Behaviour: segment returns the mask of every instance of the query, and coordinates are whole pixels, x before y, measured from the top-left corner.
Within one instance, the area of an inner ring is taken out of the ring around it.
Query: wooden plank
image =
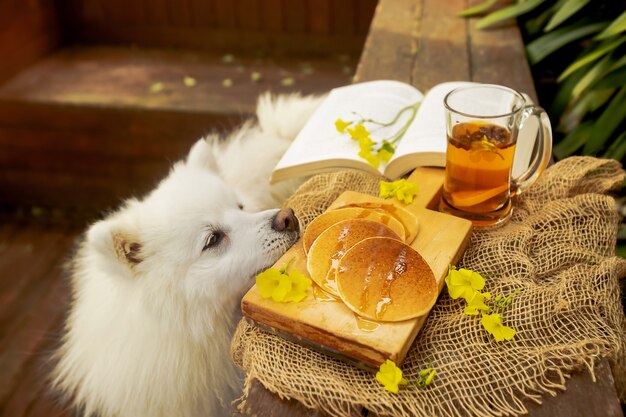
[[[255,111],[257,97],[262,91],[319,93],[349,82],[351,77],[341,71],[341,63],[325,60],[309,60],[316,70],[316,77],[308,77],[300,72],[300,60],[292,58],[256,61],[251,57],[241,59],[243,71],[237,71],[215,54],[183,54],[173,51],[102,47],[69,49],[52,55],[33,66],[0,88],[0,149],[5,149],[0,154],[0,199],[3,203],[57,205],[72,207],[85,203],[94,209],[96,202],[109,206],[136,191],[143,192],[168,171],[169,162],[184,157],[193,143],[207,132],[228,130]],[[163,93],[155,94],[149,92],[149,86],[159,81],[165,85]],[[193,87],[185,86],[182,79],[186,76],[195,77],[197,84]],[[262,81],[255,83],[249,78],[253,70],[262,73]],[[280,81],[287,76],[292,76],[296,83],[292,86],[283,86]],[[223,78],[231,78],[235,83],[230,89],[220,85]]]
[[[103,0],[83,0],[73,2],[74,4],[82,6],[80,17],[82,21],[87,22],[94,22],[104,20],[103,3],[102,5]],[[65,14],[64,19],[65,21]]]
[[[233,115],[250,114],[254,111],[258,95],[269,90],[277,93],[297,91],[304,93],[321,92],[349,82],[349,76],[342,73],[340,64],[332,61],[317,59],[312,60],[316,69],[316,77],[299,77],[293,86],[285,86],[280,83],[285,71],[299,72],[299,61],[293,58],[257,60],[250,56],[240,58],[241,71],[236,70],[231,64],[222,62],[221,55],[213,53],[183,53],[169,50],[102,47],[83,48],[79,47],[59,51],[26,70],[8,83],[0,87],[0,100],[27,101],[64,104],[68,105],[111,106],[118,108],[173,111],[194,113],[203,112],[219,115]],[[250,78],[253,67],[265,76],[258,82],[252,82]],[[192,76],[197,82],[192,88],[182,83],[185,76]],[[222,81],[229,77],[233,82],[233,86],[227,88],[222,85]],[[155,83],[161,83],[163,89],[155,92],[150,90]]]
[[[415,62],[411,71],[411,81],[420,91],[425,91],[437,84],[448,81],[471,80],[470,68],[466,32],[466,21],[456,16],[456,11],[465,7],[465,0],[452,0],[444,2],[437,0],[423,0],[422,17],[419,22],[417,33],[418,38],[415,46]]]
[[[331,417],[322,411],[308,409],[299,402],[292,399],[283,399],[267,390],[257,379],[252,379],[248,393],[248,399],[247,406],[241,411],[241,415],[248,417],[292,417],[297,416],[320,417]],[[251,397],[255,401],[250,401]]]
[[[49,338],[51,329],[59,323],[64,314],[64,308],[69,297],[69,293],[61,268],[63,258],[59,256],[61,251],[52,251],[42,254],[43,262],[47,264],[47,268],[31,268],[32,259],[18,260],[10,269],[14,271],[19,270],[26,279],[33,283],[28,292],[21,297],[21,308],[12,315],[10,323],[3,325],[0,337],[0,367],[3,371],[0,375],[0,406],[5,413],[13,409],[6,406],[9,400],[13,401],[18,408],[25,406],[24,402],[13,397],[11,393],[31,356],[42,342]],[[69,233],[60,242],[53,239],[46,243],[57,246],[61,249],[68,249],[74,237]],[[45,243],[50,235],[42,230],[32,229],[30,236],[34,245],[38,239]],[[21,413],[10,413],[6,415],[20,415]]]
[[[356,8],[353,0],[331,0],[331,32],[339,34],[353,34],[356,30]]]
[[[513,21],[506,25],[502,25],[496,30],[480,30],[475,27],[480,18],[470,18],[467,23],[468,30],[471,73],[472,81],[504,85],[528,94],[536,103],[538,102],[533,79],[527,59],[523,40],[517,24]],[[481,0],[473,0],[469,4],[478,4]]]
[[[41,227],[33,227],[26,230],[22,230],[10,240],[7,247],[1,251],[0,270],[4,272],[0,278],[0,340],[10,335],[8,331],[8,324],[25,306],[30,304],[32,289],[38,287],[40,278],[47,274],[51,266],[59,259],[63,257],[70,248],[72,242],[67,240],[66,233],[57,233],[49,231]]]
[[[168,8],[170,19],[170,25],[175,26],[192,27],[193,16],[192,12],[191,5],[192,0],[179,0],[175,1],[168,1]],[[147,5],[148,9],[151,6]],[[141,21],[137,23],[142,23]]]
[[[308,0],[309,19],[309,25],[311,33],[320,34],[329,34],[332,21],[335,17],[331,13],[331,0]]]
[[[260,25],[264,32],[269,33],[281,33],[284,29],[284,14],[281,0],[263,0],[263,6],[260,11],[261,17],[261,21]]]
[[[417,26],[420,22],[421,12],[421,4],[413,0],[380,0],[376,9],[375,16],[370,29],[370,33],[366,40],[353,82],[361,82],[380,79],[389,79],[412,83],[412,70],[415,60],[415,55],[411,50],[417,45]]]
[[[82,177],[70,174],[54,174],[43,172],[21,171],[22,172],[10,171],[8,172],[0,172],[0,204],[13,205],[39,205],[69,209],[79,208],[91,211],[98,211],[117,207],[123,199],[144,194],[156,186],[158,178],[151,180],[128,179],[122,181],[109,178],[87,177]]]
[[[283,0],[284,26],[285,33],[307,33],[310,31],[307,17],[308,11],[308,5],[306,0]]]
[[[72,173],[77,176],[89,176],[122,180],[127,179],[138,179],[153,180],[167,173],[171,165],[172,158],[164,156],[160,159],[153,159],[144,157],[134,158],[122,158],[113,156],[103,161],[102,155],[78,152],[74,150],[64,151],[43,151],[29,147],[25,149],[21,147],[4,146],[0,155],[0,167],[7,171],[37,171],[55,174]]]
[[[146,6],[144,11],[145,23],[163,26],[169,25],[171,23],[169,13],[169,0],[151,0]],[[94,21],[89,25],[83,25],[80,31],[85,30],[89,30],[88,27],[95,25],[102,25],[104,22],[100,20],[98,21]]]
[[[216,17],[216,13],[215,6],[216,0],[194,0],[191,4],[192,16],[192,24],[194,27],[205,28],[215,27]]]
[[[585,369],[575,373],[568,379],[565,391],[561,392],[555,397],[546,396],[541,405],[525,399],[524,403],[528,409],[528,415],[534,417],[623,417],[623,411],[616,393],[613,376],[608,361],[604,359],[599,361],[595,367],[595,382],[592,378],[591,374]]]
[[[1,0],[0,5],[0,56],[2,56],[2,65],[0,65],[0,84],[8,79],[22,69],[36,61],[59,45],[60,41],[60,33],[53,3],[49,2],[10,0]]]
[[[282,16],[282,32],[273,31],[269,32],[257,31],[235,30],[231,27],[219,26],[216,28],[170,26],[138,25],[111,26],[104,24],[96,24],[85,27],[78,27],[70,35],[70,40],[75,43],[84,44],[106,44],[127,45],[131,43],[143,47],[162,47],[201,50],[207,52],[231,53],[236,52],[247,54],[254,53],[261,49],[276,56],[288,55],[327,56],[331,53],[359,53],[363,44],[366,34],[348,35],[334,35],[319,36],[303,31],[303,27],[291,27],[288,37],[285,33],[287,15]]]
[[[358,0],[356,11],[357,16],[356,29],[356,33],[368,33],[378,1],[376,0]]]
[[[238,29],[254,31],[258,30],[260,26],[259,17],[260,8],[266,5],[259,5],[259,0],[236,0],[235,4],[237,25]]]
[[[236,19],[235,4],[233,1],[225,0],[218,0],[216,3],[216,26],[219,28],[232,29],[236,27]]]
[[[314,296],[314,291],[300,303],[277,303],[261,297],[255,285],[244,297],[241,304],[245,316],[271,330],[286,335],[288,339],[303,343],[365,368],[375,369],[388,358],[399,365],[404,359],[410,346],[425,322],[427,315],[396,323],[380,322],[373,332],[362,329],[353,312],[340,301],[321,300]],[[417,217],[419,225],[418,237],[410,245],[426,260],[433,272],[440,292],[450,264],[456,264],[468,243],[471,231],[471,222],[424,208],[433,204],[443,185],[443,171],[417,168],[408,179],[420,184],[420,197],[410,205],[402,207],[410,211]],[[307,275],[307,258],[300,240],[275,263],[277,269],[290,262],[293,267]],[[345,192],[331,205],[331,209],[342,204],[374,199],[357,193]]]

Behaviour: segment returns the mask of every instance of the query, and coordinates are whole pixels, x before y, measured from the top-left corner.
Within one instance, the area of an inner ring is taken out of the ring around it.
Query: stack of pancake
[[[307,258],[307,269],[314,282],[324,291],[341,300],[358,315],[370,320],[392,322],[410,319],[427,313],[436,301],[438,290],[433,272],[421,255],[409,245],[416,238],[418,230],[418,219],[409,211],[389,203],[364,202],[346,205],[326,212],[309,223],[302,240]]]

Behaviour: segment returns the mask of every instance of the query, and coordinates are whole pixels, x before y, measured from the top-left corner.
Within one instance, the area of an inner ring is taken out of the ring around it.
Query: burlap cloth
[[[260,330],[244,321],[240,323],[233,341],[233,358],[248,374],[247,384],[255,377],[270,391],[337,416],[360,416],[361,406],[380,416],[489,416],[522,414],[526,412],[522,399],[540,401],[541,395],[564,389],[565,379],[570,373],[585,367],[592,371],[597,358],[608,358],[612,366],[620,399],[626,398],[626,322],[620,302],[619,279],[626,275],[626,261],[613,255],[619,218],[614,199],[605,193],[623,183],[624,174],[618,161],[573,156],[550,167],[533,187],[521,197],[511,221],[505,227],[475,232],[460,265],[486,274],[486,292],[508,294],[519,288],[523,289],[503,315],[505,323],[518,332],[512,341],[497,344],[482,328],[477,317],[464,315],[462,301],[452,300],[444,289],[402,367],[406,379],[414,381],[430,359],[438,373],[429,388],[421,389],[411,384],[396,395],[385,392],[372,374]],[[377,194],[378,178],[353,172],[341,172],[317,176],[306,182],[286,204],[294,209],[305,224],[324,210],[341,192],[347,189]]]

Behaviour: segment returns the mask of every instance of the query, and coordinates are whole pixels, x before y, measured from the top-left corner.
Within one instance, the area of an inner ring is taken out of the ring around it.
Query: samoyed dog
[[[71,265],[73,296],[61,346],[56,353],[52,382],[85,416],[120,417],[149,417],[226,416],[231,414],[231,402],[240,395],[243,374],[230,360],[230,343],[233,330],[241,316],[239,304],[242,296],[253,284],[255,274],[273,264],[296,240],[299,233],[298,222],[291,209],[277,209],[298,185],[292,182],[270,187],[268,180],[271,171],[290,143],[320,102],[320,97],[283,96],[273,98],[266,94],[259,99],[256,122],[248,122],[224,140],[216,135],[197,141],[185,160],[175,164],[166,178],[144,198],[127,200],[120,209],[90,227]]]

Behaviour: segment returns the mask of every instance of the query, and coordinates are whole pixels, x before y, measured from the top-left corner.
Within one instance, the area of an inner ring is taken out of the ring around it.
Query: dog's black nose
[[[283,208],[276,214],[272,221],[272,229],[280,232],[287,231],[299,231],[299,223],[297,218],[291,208]]]

